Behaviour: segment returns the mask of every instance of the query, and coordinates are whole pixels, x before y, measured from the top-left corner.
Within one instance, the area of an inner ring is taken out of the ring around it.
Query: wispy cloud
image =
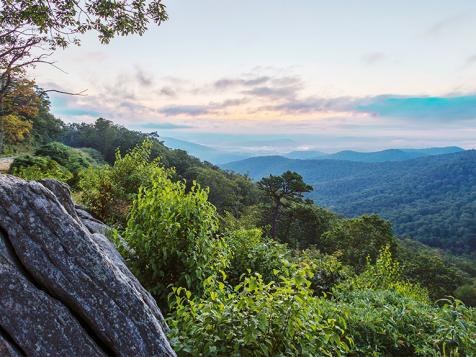
[[[159,112],[167,116],[187,115],[192,116],[198,116],[205,115],[210,113],[210,107],[206,105],[169,105],[171,106],[166,106],[159,109]]]
[[[243,98],[238,99],[229,99],[222,102],[211,102],[205,105],[172,105],[161,107],[158,111],[163,114],[167,116],[187,115],[194,117],[206,115],[215,114],[219,111],[227,108],[236,106],[247,103],[249,99]]]
[[[437,36],[441,35],[445,33],[453,28],[461,25],[461,23],[465,22],[471,19],[473,16],[468,13],[461,13],[452,15],[435,22],[427,29],[426,34],[430,36]]]
[[[154,82],[153,77],[152,75],[144,72],[144,70],[138,67],[136,67],[136,69],[135,78],[140,85],[145,87],[149,87],[152,86]]]
[[[160,88],[160,90],[158,92],[160,95],[168,97],[176,97],[177,93],[176,92],[173,88],[169,86],[167,86]]]
[[[310,114],[320,112],[352,112],[365,113],[385,118],[394,118],[416,120],[433,120],[438,121],[445,120],[452,121],[476,119],[476,94],[470,94],[466,95],[456,95],[436,97],[426,96],[410,96],[384,95],[369,97],[345,97],[327,98],[311,97],[304,99],[263,107],[264,110],[271,110],[288,114]]]
[[[223,78],[218,80],[213,83],[214,87],[221,90],[224,89],[232,88],[241,86],[248,87],[252,86],[261,85],[270,81],[272,79],[268,76],[261,76],[254,78],[249,79],[237,78]]]
[[[361,104],[355,105],[354,110],[367,112],[384,117],[402,118],[418,120],[443,120],[447,121],[470,120],[476,120],[476,93],[470,95],[456,96],[438,97],[383,96],[379,96],[372,98]]]
[[[193,126],[189,125],[176,124],[168,122],[154,122],[150,123],[145,123],[133,126],[136,128],[141,129],[152,129],[150,130],[159,129],[173,130],[180,129],[186,129],[193,128]]]
[[[362,61],[367,65],[374,65],[382,62],[386,60],[387,58],[386,54],[385,54],[381,52],[369,52],[371,53],[367,53],[362,56]]]
[[[465,68],[473,66],[475,63],[476,65],[476,54],[474,54],[466,58],[465,62],[464,60],[463,68]]]

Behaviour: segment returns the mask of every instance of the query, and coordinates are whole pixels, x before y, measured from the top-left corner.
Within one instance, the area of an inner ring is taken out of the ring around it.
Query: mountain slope
[[[392,221],[397,234],[409,236],[431,245],[462,253],[476,252],[476,150],[469,150],[457,153],[432,156],[403,161],[376,163],[369,163],[334,160],[293,160],[275,156],[252,158],[224,165],[224,168],[248,174],[255,179],[271,174],[279,174],[288,169],[299,172],[307,182],[314,186],[314,191],[309,196],[318,204],[332,209],[339,213],[350,216],[354,216],[366,213],[376,213]]]
[[[174,149],[178,149],[186,151],[191,155],[196,157],[204,161],[210,162],[214,164],[221,164],[229,162],[246,158],[250,156],[242,153],[232,152],[221,150],[216,149],[211,147],[190,142],[173,138],[166,137],[161,139],[167,147]]]

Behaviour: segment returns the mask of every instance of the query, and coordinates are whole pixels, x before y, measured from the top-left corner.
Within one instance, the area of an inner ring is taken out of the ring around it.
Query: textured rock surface
[[[102,354],[132,356],[175,356],[164,334],[166,326],[161,313],[155,302],[130,272],[114,247],[104,235],[108,228],[83,211],[76,208],[71,200],[67,186],[51,180],[46,180],[41,183],[29,182],[10,176],[0,175],[0,227],[3,233],[0,242],[0,354],[13,355],[23,353],[34,356],[61,355],[93,356]]]

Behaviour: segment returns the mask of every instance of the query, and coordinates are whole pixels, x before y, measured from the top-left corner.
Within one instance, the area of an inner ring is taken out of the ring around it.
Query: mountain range
[[[293,159],[325,159],[344,160],[362,162],[374,162],[397,161],[401,161],[420,157],[460,152],[464,149],[454,146],[450,147],[415,149],[390,149],[372,152],[362,152],[347,150],[331,154],[328,154],[317,151],[295,151],[282,156]]]
[[[291,159],[280,156],[272,156],[256,157],[226,164],[222,168],[245,174],[256,180],[270,174],[278,175],[287,170],[295,171],[301,174],[306,182],[315,188],[309,195],[318,205],[326,207],[346,216],[355,216],[367,213],[376,213],[392,221],[397,234],[417,239],[430,245],[452,250],[457,253],[468,254],[476,252],[476,150],[459,151],[454,153],[435,155],[435,150],[453,150],[449,148],[442,149],[427,149],[430,155],[408,160],[377,162],[362,162],[321,158],[310,160]],[[409,154],[424,154],[425,150],[409,151]],[[391,157],[395,157],[392,150],[385,150]]]
[[[455,146],[450,147],[415,149],[390,149],[372,152],[362,152],[349,150],[341,151],[334,153],[325,153],[320,151],[308,150],[293,151],[288,153],[282,154],[282,156],[291,159],[326,159],[345,160],[361,162],[374,162],[399,161],[428,156],[459,152],[463,151],[463,149]],[[183,150],[196,157],[204,161],[207,161],[217,165],[222,165],[230,162],[237,161],[252,157],[260,156],[260,153],[251,153],[247,152],[231,151],[178,139],[169,137],[160,138],[170,148]]]

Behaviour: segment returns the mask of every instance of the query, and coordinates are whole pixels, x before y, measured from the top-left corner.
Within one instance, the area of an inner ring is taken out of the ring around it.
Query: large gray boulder
[[[167,327],[161,313],[154,300],[131,273],[112,244],[106,237],[107,227],[73,204],[68,187],[56,181],[28,182],[12,176],[0,175],[0,355],[15,356],[25,354],[31,356],[86,356],[107,355],[130,356],[175,356],[165,336]]]

